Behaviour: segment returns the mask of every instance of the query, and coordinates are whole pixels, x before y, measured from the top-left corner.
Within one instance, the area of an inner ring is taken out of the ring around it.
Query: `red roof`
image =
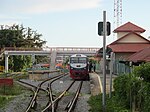
[[[129,33],[113,42],[107,46],[111,48],[113,52],[123,52],[121,53],[126,52],[134,53],[147,47],[150,47],[150,41],[149,40],[134,32],[131,32]],[[119,41],[125,38],[130,37],[128,36],[132,34],[139,36],[138,37],[146,41],[140,42],[135,42],[137,43],[133,42],[129,42],[131,43],[127,42],[129,43],[121,41]]]
[[[128,61],[139,62],[150,62],[150,47],[149,47],[147,48],[146,48],[136,53],[135,53],[128,58]]]
[[[141,32],[141,33],[145,32],[145,29],[142,28],[130,22],[127,22],[127,23],[119,27],[114,30],[115,34],[117,32]]]
[[[113,52],[117,52],[120,53],[118,52],[123,53],[128,52],[132,53],[137,52],[145,48],[150,47],[150,43],[145,44],[147,43],[119,43],[121,44],[117,43],[119,44],[112,44],[111,46],[111,44],[107,46],[111,48]]]

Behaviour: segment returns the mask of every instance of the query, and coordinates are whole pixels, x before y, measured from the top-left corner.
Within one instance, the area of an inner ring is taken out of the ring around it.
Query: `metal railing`
[[[43,49],[41,48],[29,48],[17,47],[7,47],[3,48],[4,50],[5,51],[41,51]]]
[[[82,47],[45,47],[42,49],[46,50],[55,51],[97,51],[101,48],[96,48]]]
[[[0,49],[0,53],[2,53],[2,50],[4,53],[5,50],[10,51],[39,51],[43,50],[54,51],[97,51],[101,48],[96,48],[82,47],[50,47],[36,48],[29,48],[15,47],[6,47],[2,49]]]

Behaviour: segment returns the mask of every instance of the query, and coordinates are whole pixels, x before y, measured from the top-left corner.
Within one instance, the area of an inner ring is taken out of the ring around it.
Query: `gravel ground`
[[[31,97],[29,97],[29,93],[30,95],[31,93],[27,91],[27,92],[20,95],[15,98],[13,99],[15,100],[10,101],[4,108],[0,109],[0,112],[22,112],[20,111],[25,112],[26,107],[25,109],[26,105],[28,105],[29,101],[30,101]]]
[[[27,105],[28,105],[31,98],[32,97],[28,97],[31,95],[31,92],[27,92],[18,96],[8,104],[5,108],[1,109],[0,108],[0,112],[25,112],[26,107],[27,109]],[[76,109],[75,107],[74,112],[88,112],[88,111],[90,107],[89,107],[87,102],[90,96],[90,81],[84,81],[82,86],[81,93],[79,97],[79,100],[77,102]],[[67,88],[72,81],[73,81],[70,77],[66,76],[53,83],[52,88],[52,89],[54,92],[55,93],[60,93]],[[77,88],[79,83],[79,81],[76,82],[78,83],[75,83],[69,91],[69,94],[72,94],[76,89],[74,88]],[[21,81],[25,81],[34,85],[37,85],[41,82],[39,81],[23,80]],[[62,107],[67,104],[68,100],[64,100],[62,104],[61,103]],[[46,82],[45,84],[41,87],[46,88],[47,84]],[[56,112],[64,112],[64,110],[57,109],[59,110]],[[66,95],[65,97],[69,97],[66,99],[70,100],[69,96]],[[39,112],[41,111],[37,111],[35,112]]]
[[[84,81],[82,87],[79,97],[79,101],[78,99],[76,107],[74,110],[74,112],[88,112],[89,108],[89,107],[87,102],[90,96],[90,82],[88,81]],[[53,91],[61,92],[65,89],[63,88],[67,88],[69,85],[73,80],[72,80],[68,77],[63,78],[65,79],[61,79],[53,83],[55,84],[51,85],[53,86],[51,87],[55,89]],[[61,106],[56,110],[59,112],[65,112],[64,109],[65,108],[72,97],[70,96],[65,96],[62,100],[59,105]],[[78,87],[80,81],[77,81],[71,88],[68,93],[69,94],[73,94],[76,90]],[[61,84],[61,85],[59,84],[60,82]],[[59,85],[61,86],[58,86]]]

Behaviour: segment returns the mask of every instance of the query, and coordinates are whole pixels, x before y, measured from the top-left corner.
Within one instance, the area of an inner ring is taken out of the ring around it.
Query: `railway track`
[[[60,112],[60,110],[61,108],[63,112],[71,112],[73,111],[75,107],[82,87],[82,85],[84,81],[78,81],[72,80],[72,82],[69,78],[68,88],[67,85],[64,90],[61,92],[57,93],[53,92],[53,88],[52,86],[55,81],[57,82],[60,78],[62,80],[61,78],[67,75],[67,74],[64,75],[62,74],[49,79],[47,79],[38,84],[38,86],[35,86],[22,81],[18,81],[21,83],[23,83],[29,86],[31,86],[33,93],[32,98],[31,98],[29,103],[25,111],[26,112],[56,112]],[[41,100],[45,102],[44,103],[42,102],[42,106],[38,107],[40,106],[37,105],[41,103],[39,100],[39,96],[41,97],[45,97]],[[67,104],[66,102],[62,105],[66,105],[62,107],[61,103],[62,103],[65,98],[67,100]],[[45,82],[46,84],[44,85],[47,85],[47,88],[42,88],[42,86]],[[74,91],[70,94],[69,92],[71,88]],[[47,94],[46,95],[42,93],[42,94],[39,92],[40,90]],[[53,94],[55,93],[56,95]],[[69,96],[68,94],[69,93]]]
[[[68,111],[66,112],[70,112],[74,109],[78,99],[81,89],[83,82],[84,81],[81,81],[75,94],[73,98],[68,104],[65,109],[66,110]]]
[[[19,82],[27,85],[31,87],[32,89],[31,90],[33,91],[33,94],[29,104],[25,112],[29,112],[31,109],[35,109],[37,106],[37,100],[38,94],[40,90],[45,91],[48,95],[49,93],[47,89],[43,89],[41,86],[45,83],[49,81],[61,79],[59,78],[63,78],[62,77],[67,75],[67,72],[66,74],[63,74],[50,78],[51,79],[47,79],[38,84],[38,86],[37,87],[31,84],[21,81],[19,81]],[[34,91],[33,89],[34,88]]]
[[[58,101],[66,94],[67,91],[71,88],[72,85],[76,82],[74,81],[70,84],[67,89],[65,90],[55,100],[50,100],[47,106],[47,107],[42,110],[42,112],[44,112],[47,111],[48,109],[52,109],[52,112],[55,112],[56,108],[54,106],[57,105]],[[51,92],[52,90],[51,90],[51,87],[49,88],[49,90]],[[51,85],[50,85],[51,86]],[[50,96],[51,97],[51,96]],[[51,99],[52,99],[52,98]]]
[[[46,111],[50,112],[48,111],[53,112],[57,112],[58,105],[60,100],[62,100],[62,99],[65,95],[70,89],[74,84],[75,83],[79,81],[74,81],[76,80],[72,81],[72,83],[59,95],[54,99],[52,96],[52,95],[51,91],[52,93],[51,84],[53,83],[49,84],[49,91],[50,95],[49,93],[50,100],[47,106],[45,106],[47,107],[43,109],[42,112],[48,112]],[[80,81],[80,83],[74,95],[73,97],[73,95],[71,96],[72,98],[69,102],[68,100],[68,105],[67,103],[66,108],[62,109],[65,110],[63,111],[70,112],[74,109],[78,99],[78,95],[79,96],[83,81]]]

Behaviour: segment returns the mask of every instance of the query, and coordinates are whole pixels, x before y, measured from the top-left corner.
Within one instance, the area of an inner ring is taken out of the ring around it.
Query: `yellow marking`
[[[97,74],[95,75],[97,75],[100,87],[101,93],[103,93],[103,89],[101,80],[99,75]]]

